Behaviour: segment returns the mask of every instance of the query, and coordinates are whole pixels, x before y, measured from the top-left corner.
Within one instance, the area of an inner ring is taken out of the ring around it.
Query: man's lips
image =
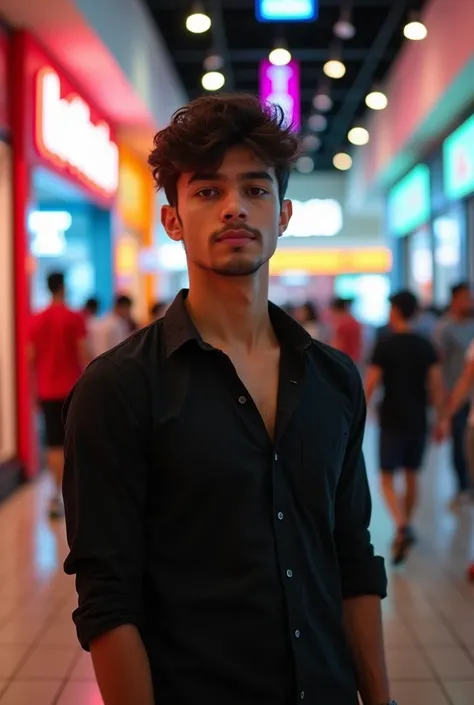
[[[241,242],[245,241],[254,240],[255,236],[250,232],[246,230],[243,229],[239,230],[229,230],[223,233],[217,238],[217,242],[227,241],[236,242],[236,241]]]

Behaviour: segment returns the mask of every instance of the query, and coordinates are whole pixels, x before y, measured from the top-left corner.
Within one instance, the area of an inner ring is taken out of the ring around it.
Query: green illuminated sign
[[[474,191],[474,116],[472,116],[445,140],[443,147],[443,172],[444,190],[447,197],[454,200],[462,198]]]
[[[430,187],[430,175],[429,168],[421,163],[410,172],[397,184],[391,190],[388,195],[388,229],[391,234],[399,236],[405,236],[429,220],[431,196]]]

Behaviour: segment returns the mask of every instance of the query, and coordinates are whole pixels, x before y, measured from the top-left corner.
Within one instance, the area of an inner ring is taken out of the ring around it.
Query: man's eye
[[[255,187],[249,187],[248,191],[249,195],[254,196],[259,196],[268,194],[267,190],[261,187],[257,187],[253,186]]]
[[[218,194],[217,190],[213,188],[205,188],[198,191],[196,195],[200,197],[207,198],[213,197]]]

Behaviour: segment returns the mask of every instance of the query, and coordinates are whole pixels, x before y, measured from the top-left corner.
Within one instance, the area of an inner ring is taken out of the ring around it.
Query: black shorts
[[[65,403],[66,399],[58,400],[44,400],[40,402],[43,414],[45,429],[45,440],[47,448],[59,448],[64,446],[65,432],[62,416],[63,407]]]
[[[380,434],[379,446],[380,460],[380,469],[384,472],[394,472],[400,469],[418,470],[422,465],[426,442],[426,431],[394,431],[381,429]]]

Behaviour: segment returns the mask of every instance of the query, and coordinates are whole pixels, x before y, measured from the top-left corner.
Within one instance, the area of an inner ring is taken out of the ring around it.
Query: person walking
[[[165,190],[168,203],[162,210],[162,222],[169,237],[185,246],[190,286],[177,295],[164,317],[93,362],[69,399],[66,417],[66,466],[64,486],[69,552],[64,569],[75,576],[80,603],[74,618],[82,647],[90,649],[104,705],[293,705],[297,701],[313,705],[358,705],[358,689],[365,705],[386,705],[390,700],[383,645],[380,599],[387,593],[383,559],[374,555],[369,532],[371,501],[362,451],[366,406],[361,382],[354,364],[344,355],[317,342],[295,321],[268,300],[269,262],[290,219],[293,206],[284,196],[299,144],[280,107],[263,105],[255,96],[227,95],[201,98],[178,111],[168,126],[156,135],[150,163],[157,186]]]

